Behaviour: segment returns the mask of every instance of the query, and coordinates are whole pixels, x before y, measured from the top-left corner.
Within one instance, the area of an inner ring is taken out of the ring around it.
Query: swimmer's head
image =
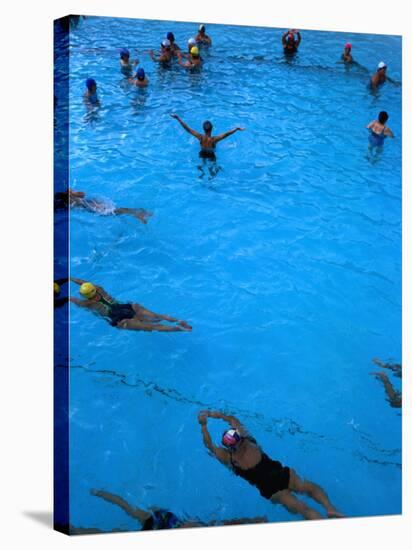
[[[203,124],[203,130],[204,130],[206,134],[208,134],[212,132],[213,126],[211,122],[207,120]]]
[[[130,55],[130,53],[128,49],[126,48],[122,48],[120,51],[120,58],[123,60],[127,61],[129,59]]]
[[[386,70],[387,66],[385,62],[381,61],[378,65],[378,71],[382,70]]]
[[[192,57],[197,58],[199,57],[199,50],[197,46],[193,46],[190,50],[190,53]]]
[[[378,119],[381,124],[385,124],[387,121],[389,117],[388,113],[385,111],[381,111],[378,116]]]
[[[175,38],[173,32],[168,32],[166,38],[172,43],[174,42]]]
[[[289,31],[286,38],[287,42],[295,42],[295,36],[293,32],[291,31]]]
[[[136,78],[141,81],[143,81],[145,78],[145,72],[143,68],[139,68],[136,73]]]
[[[189,52],[194,45],[195,47],[197,43],[194,37],[192,37],[188,40],[188,44]]]
[[[55,295],[59,295],[61,291],[60,286],[59,287],[58,283],[54,282],[53,289],[54,287],[54,293]]]
[[[169,39],[164,39],[161,44],[161,47],[167,50],[169,50],[171,46],[171,43]]]
[[[346,51],[347,50],[349,52],[351,51],[352,47],[351,43],[347,42],[344,47]]]
[[[97,87],[96,81],[92,78],[88,78],[86,81],[86,86],[88,91],[93,93],[96,91]]]
[[[79,291],[81,295],[87,299],[91,299],[95,297],[97,290],[95,286],[93,284],[89,282],[84,282],[80,287]]]
[[[236,448],[237,445],[241,442],[242,438],[242,437],[239,432],[235,429],[230,429],[226,431],[225,431],[222,436],[222,443],[225,447],[232,448]]]
[[[201,24],[199,27],[199,33],[201,34],[205,34],[206,29],[204,24]]]

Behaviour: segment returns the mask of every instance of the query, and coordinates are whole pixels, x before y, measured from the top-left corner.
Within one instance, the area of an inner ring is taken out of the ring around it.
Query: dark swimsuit
[[[215,161],[216,159],[215,150],[211,148],[202,148],[199,153],[199,157],[201,158],[208,159]]]
[[[110,301],[105,298],[101,295],[99,303],[106,307],[107,312],[104,316],[109,321],[110,325],[116,327],[119,322],[125,319],[132,319],[136,314],[131,304],[128,303],[122,304],[115,302]]]
[[[232,469],[237,476],[241,477],[257,488],[262,496],[270,500],[273,495],[278,492],[289,488],[290,472],[289,467],[285,467],[278,461],[270,459],[266,454],[262,452],[262,457],[259,463],[249,469],[241,469],[233,462],[231,453],[230,458]]]
[[[179,527],[182,523],[176,515],[169,511],[165,510],[157,510],[153,511],[151,517],[144,522],[142,526],[142,530],[152,530],[169,529]]]

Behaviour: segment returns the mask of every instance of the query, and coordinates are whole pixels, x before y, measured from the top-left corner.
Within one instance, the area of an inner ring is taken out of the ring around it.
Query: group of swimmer
[[[327,518],[339,518],[344,516],[331,502],[323,489],[312,481],[304,480],[291,468],[268,456],[236,417],[223,412],[206,410],[199,413],[198,417],[204,444],[208,452],[236,475],[255,487],[263,497],[275,504],[282,504],[291,514],[298,514],[307,519],[319,519],[325,516],[296,496],[304,495],[322,506]],[[69,301],[106,319],[112,327],[136,331],[189,332],[193,329],[188,322],[168,315],[156,313],[137,303],[126,303],[117,301],[100,286],[87,280],[72,277],[56,280],[54,284],[54,307],[61,307]],[[91,494],[117,506],[141,523],[142,529],[157,529],[266,521],[265,517],[205,523],[193,520],[181,520],[171,511],[160,509],[144,510],[131,505],[121,497],[108,491],[92,489]],[[164,67],[170,66],[175,58],[180,66],[190,70],[199,68],[202,64],[201,49],[212,45],[212,38],[206,34],[206,27],[202,23],[195,37],[189,39],[187,51],[183,52],[176,42],[174,34],[170,31],[161,43],[161,50],[157,53],[148,51],[152,60]],[[69,190],[55,194],[55,210],[74,208],[102,215],[128,215],[145,224],[152,213],[140,208],[117,207],[98,199],[87,197],[83,191]],[[212,136],[213,126],[209,119],[203,123],[203,133],[193,129],[176,114],[171,115],[184,129],[199,141],[201,159],[216,161],[216,144],[244,128],[238,127]],[[149,80],[143,68],[139,66],[139,60],[131,58],[129,49],[123,48],[120,52],[120,70],[131,84],[139,88],[148,87]],[[393,133],[386,125],[388,114],[382,110],[377,119],[368,124],[371,147],[381,147],[386,136],[393,137]],[[285,55],[296,55],[302,40],[301,33],[295,29],[291,29],[282,34],[281,40]],[[214,443],[208,429],[209,419],[225,421],[229,426],[223,433],[220,446]],[[391,405],[395,407],[401,406],[401,395],[392,388],[387,376],[382,373],[374,373],[383,383]],[[85,102],[93,106],[100,106],[96,81],[89,77],[86,82]],[[377,88],[387,80],[392,82],[386,74],[386,64],[381,62],[370,81],[371,88]],[[70,281],[78,285],[81,298],[71,297],[61,297],[61,286]],[[347,42],[340,60],[346,64],[353,64],[352,45]],[[397,376],[400,371],[393,366],[379,362],[379,366],[393,370]]]

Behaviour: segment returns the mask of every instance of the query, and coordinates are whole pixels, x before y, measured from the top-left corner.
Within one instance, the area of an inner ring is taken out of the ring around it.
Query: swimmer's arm
[[[395,137],[391,129],[387,127],[386,127],[384,131],[384,135],[390,137],[394,138]]]
[[[214,137],[214,142],[216,143],[234,134],[235,132],[239,131],[243,131],[246,129],[244,128],[238,127],[229,131]]]
[[[285,31],[283,35],[282,36],[282,44],[285,45],[286,45],[286,36],[288,35],[289,31]]]
[[[375,122],[376,121],[371,121],[366,127],[367,129],[371,129]]]
[[[90,307],[90,303],[89,300],[84,300],[74,297],[70,297],[69,300],[73,303],[80,307]]]
[[[298,47],[301,41],[301,35],[299,31],[296,31],[296,34],[298,38],[297,41],[297,45]]]
[[[71,277],[70,276],[70,280],[75,283],[79,285],[81,285],[86,282],[88,282],[84,280],[79,278]]]
[[[171,117],[177,120],[186,131],[198,139],[201,139],[202,135],[198,132],[189,127],[177,114],[171,114]]]
[[[247,434],[247,430],[246,429],[237,418],[231,415],[227,415],[219,411],[205,411],[204,414],[212,418],[222,419],[223,420],[230,424],[231,427],[238,430],[242,435],[246,435]]]
[[[216,447],[213,443],[212,439],[209,432],[207,428],[207,417],[202,411],[198,417],[199,423],[201,424],[201,428],[203,439],[204,444],[209,451],[220,461],[226,465],[228,465],[230,461],[230,457],[228,451],[220,447]]]

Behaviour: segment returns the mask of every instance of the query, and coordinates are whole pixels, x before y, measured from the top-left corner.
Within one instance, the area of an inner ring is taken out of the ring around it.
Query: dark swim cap
[[[175,37],[174,36],[173,32],[168,32],[166,37],[169,41],[173,41]]]
[[[385,111],[381,111],[378,116],[379,121],[381,124],[385,124],[387,121],[389,117],[388,113]]]
[[[88,78],[86,81],[86,86],[89,91],[95,86],[96,86],[96,81],[92,78]]]
[[[128,49],[126,48],[122,48],[120,51],[120,56],[121,58],[125,57],[129,57],[130,55],[130,53]]]
[[[211,131],[213,127],[212,123],[208,120],[203,123],[203,128],[205,132]]]
[[[145,78],[145,72],[143,68],[139,68],[137,71],[136,75],[138,80],[144,80]]]

